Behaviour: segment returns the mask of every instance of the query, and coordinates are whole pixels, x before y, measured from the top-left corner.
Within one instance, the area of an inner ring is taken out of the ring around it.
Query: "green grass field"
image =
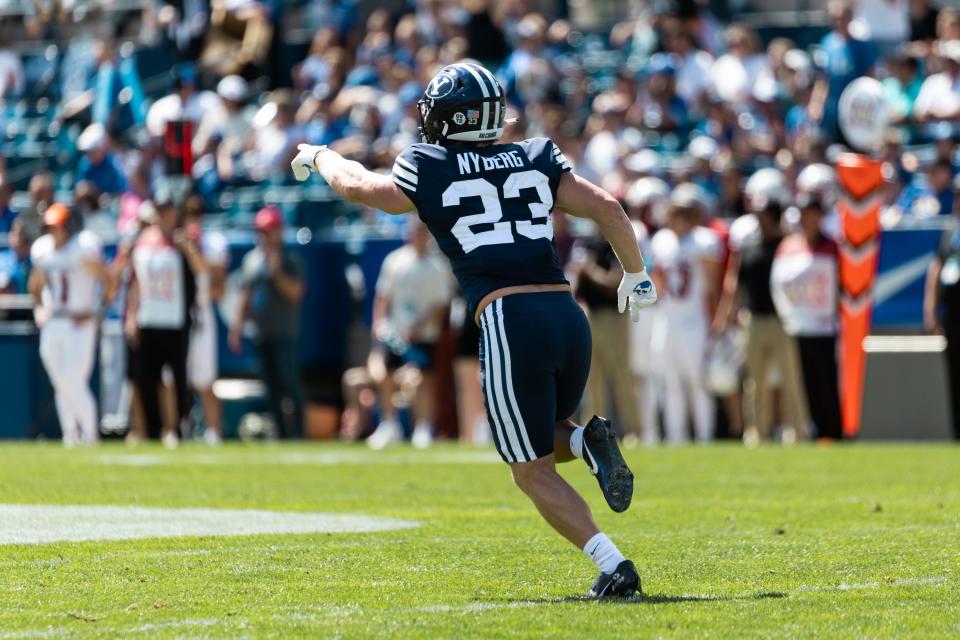
[[[960,637],[960,448],[953,446],[848,446],[745,449],[730,445],[630,451],[628,457],[639,479],[633,507],[621,516],[610,512],[581,462],[564,465],[564,475],[587,496],[601,526],[641,569],[646,595],[633,601],[611,604],[579,601],[596,574],[585,556],[551,532],[512,483],[493,452],[442,446],[423,453],[400,447],[377,454],[349,445],[230,445],[214,450],[195,445],[171,452],[148,446],[131,451],[117,444],[67,452],[55,444],[0,445],[0,503],[7,505],[124,505],[360,514],[420,522],[419,527],[368,533],[325,533],[176,537],[0,545],[0,638],[215,638],[376,637],[423,638],[521,637],[722,638],[767,637]]]

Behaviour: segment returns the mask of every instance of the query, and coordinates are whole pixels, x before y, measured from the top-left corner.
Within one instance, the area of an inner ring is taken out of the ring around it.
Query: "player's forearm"
[[[645,263],[638,246],[634,230],[620,204],[611,198],[602,209],[596,212],[592,217],[604,238],[609,242],[624,270],[629,273],[637,273],[645,269]]]
[[[370,172],[358,162],[346,159],[335,151],[325,148],[314,156],[314,162],[318,172],[334,192],[346,199],[355,202],[362,202],[363,191],[362,185]]]
[[[247,320],[249,313],[250,294],[249,289],[244,288],[240,291],[238,303],[237,303],[235,316],[231,325],[231,330],[241,331]]]
[[[938,280],[940,275],[941,263],[939,259],[935,258],[929,266],[925,283],[925,292],[923,303],[924,322],[928,329],[936,322],[937,314],[937,309],[939,305],[938,286]]]

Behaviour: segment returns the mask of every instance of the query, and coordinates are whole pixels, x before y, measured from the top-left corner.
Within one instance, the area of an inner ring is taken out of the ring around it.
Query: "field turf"
[[[124,505],[360,514],[418,521],[416,528],[366,533],[325,533],[179,537],[0,545],[0,638],[355,638],[540,638],[786,638],[960,637],[960,447],[945,445],[870,445],[745,449],[732,445],[633,450],[627,454],[639,480],[633,506],[623,515],[611,513],[581,461],[562,466],[563,473],[588,499],[601,527],[640,568],[646,595],[633,601],[610,604],[578,601],[596,575],[593,566],[580,552],[554,534],[515,487],[492,451],[440,446],[423,453],[400,447],[377,453],[351,445],[228,445],[215,450],[192,444],[171,452],[147,445],[131,451],[118,444],[70,452],[52,443],[0,445],[0,502],[4,505]]]

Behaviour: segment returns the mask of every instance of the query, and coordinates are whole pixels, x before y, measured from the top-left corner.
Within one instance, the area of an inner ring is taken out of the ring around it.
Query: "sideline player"
[[[90,231],[71,232],[70,210],[64,204],[53,204],[44,213],[43,222],[48,232],[39,238],[31,247],[31,258],[34,268],[30,278],[29,289],[36,303],[34,316],[40,331],[40,355],[54,389],[57,413],[65,445],[95,444],[99,437],[97,403],[89,385],[95,354],[97,330],[96,316],[110,275],[102,258],[100,240]]]
[[[660,360],[657,374],[662,381],[664,424],[666,440],[673,445],[689,441],[687,416],[692,414],[695,436],[699,443],[713,440],[715,428],[715,406],[704,380],[703,371],[710,321],[716,306],[720,247],[716,233],[702,225],[703,217],[696,186],[690,182],[676,186],[670,199],[666,225],[651,238],[650,256],[654,264],[653,275],[663,296],[654,316],[651,340],[654,358]]]
[[[656,289],[648,275],[631,226],[620,204],[602,189],[573,174],[565,156],[550,139],[538,138],[498,145],[505,122],[505,93],[491,72],[476,64],[464,62],[446,66],[432,79],[419,103],[421,143],[410,145],[395,161],[392,177],[374,173],[324,147],[304,145],[292,164],[296,178],[305,181],[314,170],[342,197],[391,213],[417,212],[452,265],[472,315],[481,327],[481,357],[484,395],[497,450],[511,468],[513,478],[551,526],[592,559],[601,572],[588,597],[631,596],[641,588],[635,567],[596,526],[587,503],[556,471],[555,464],[582,457],[597,477],[607,502],[615,512],[626,510],[632,498],[633,476],[623,460],[608,422],[596,416],[583,428],[568,420],[581,401],[589,370],[591,343],[590,328],[561,270],[553,240],[552,208],[593,220],[614,249],[625,271],[618,292],[619,309],[638,317],[640,309],[656,301]]]

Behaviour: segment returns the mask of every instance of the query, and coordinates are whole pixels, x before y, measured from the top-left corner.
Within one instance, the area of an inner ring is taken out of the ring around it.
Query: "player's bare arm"
[[[715,334],[723,333],[729,324],[736,307],[737,292],[739,287],[739,270],[740,256],[739,252],[733,252],[730,257],[724,276],[718,304],[712,327]]]
[[[348,201],[355,202],[392,214],[400,214],[412,212],[416,209],[410,200],[394,183],[390,176],[370,171],[357,162],[345,158],[335,151],[325,147],[301,144],[299,153],[292,163],[294,174],[298,180],[306,180],[312,172],[317,172],[327,183],[333,191]]]
[[[942,261],[939,257],[935,257],[929,265],[925,282],[924,302],[923,307],[924,327],[927,332],[933,334],[937,334],[942,333],[943,329],[938,316],[938,310],[940,302],[939,297],[939,284],[940,274],[942,267]]]
[[[639,319],[638,310],[654,303],[657,298],[656,288],[646,271],[645,262],[637,244],[635,232],[620,203],[606,191],[590,182],[568,171],[562,175],[557,189],[556,206],[572,215],[593,220],[597,225],[605,239],[609,242],[624,269],[624,273],[618,290],[619,306],[621,313],[629,307],[634,322]]]
[[[236,314],[230,328],[228,336],[228,345],[232,352],[239,353],[242,351],[242,340],[243,328],[249,315],[249,311],[251,296],[249,287],[242,287],[238,295],[238,300],[236,306]]]

